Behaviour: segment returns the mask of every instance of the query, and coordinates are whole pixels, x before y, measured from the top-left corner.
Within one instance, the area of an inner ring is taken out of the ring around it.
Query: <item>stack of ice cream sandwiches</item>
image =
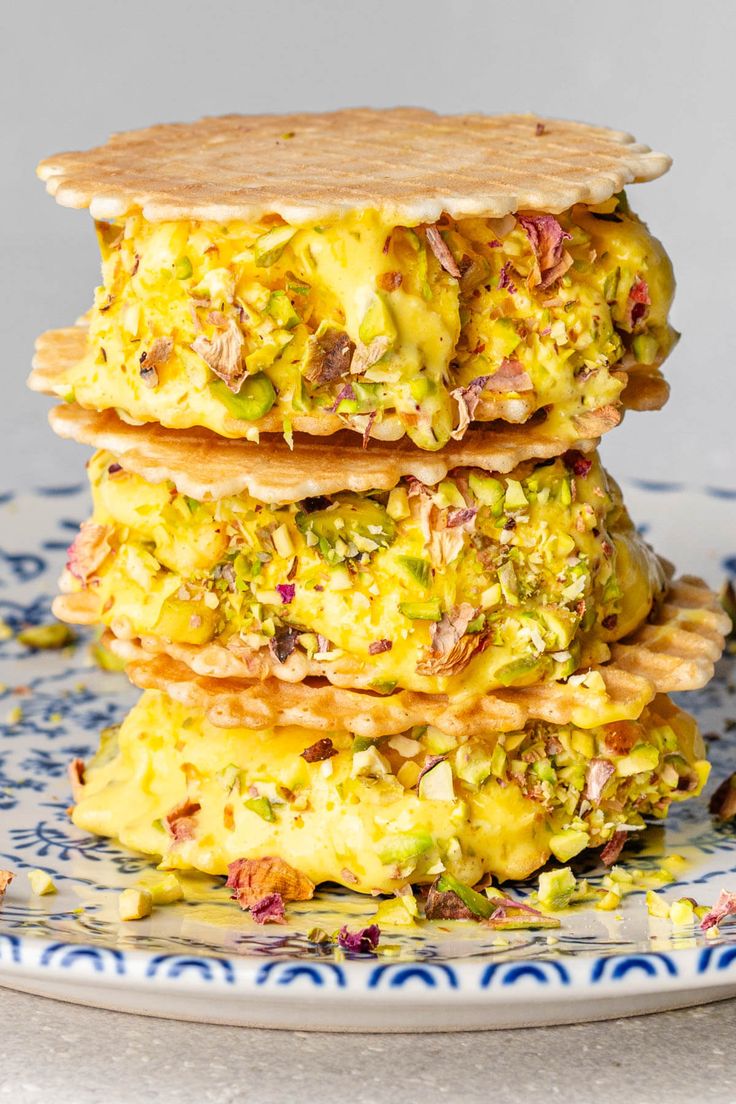
[[[71,548],[54,611],[65,622],[103,627],[103,641],[144,694],[118,729],[107,731],[97,756],[74,771],[75,824],[158,858],[168,868],[227,874],[246,905],[309,898],[320,883],[335,882],[360,892],[398,893],[448,875],[463,887],[528,876],[553,858],[564,863],[591,847],[613,863],[630,833],[702,788],[708,769],[696,723],[665,695],[706,684],[728,623],[702,581],[675,573],[640,537],[595,446],[628,410],[658,409],[669,392],[660,370],[677,337],[667,320],[675,284],[665,250],[632,211],[623,187],[664,174],[670,160],[620,132],[527,116],[439,116],[427,111],[401,109],[267,117],[230,116],[118,134],[103,147],[44,160],[38,173],[61,205],[90,208],[102,253],[102,282],[84,319],[40,338],[30,386],[65,400],[50,415],[54,431],[96,449],[88,467],[93,506]]]

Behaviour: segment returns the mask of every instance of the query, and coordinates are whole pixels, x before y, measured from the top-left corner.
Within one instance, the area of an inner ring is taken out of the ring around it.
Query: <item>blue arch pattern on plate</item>
[[[661,952],[650,952],[639,954],[601,958],[595,960],[591,972],[590,980],[592,984],[604,981],[622,981],[632,972],[642,972],[649,977],[677,976],[678,968],[672,956]]]
[[[333,963],[315,963],[300,961],[281,960],[267,963],[258,970],[255,980],[257,986],[286,986],[307,981],[317,988],[330,987],[347,988],[347,981],[345,971],[340,965]]]
[[[723,971],[729,969],[736,970],[736,945],[732,945],[705,947],[700,953],[697,966],[697,970],[700,974]]]
[[[457,971],[447,963],[400,963],[378,965],[369,975],[367,985],[368,989],[385,988],[398,989],[413,983],[420,983],[422,987],[434,989],[442,988],[458,989],[460,985]]]
[[[20,938],[10,933],[0,933],[0,963],[7,962],[11,962],[17,964],[21,964],[21,952],[22,944]]]
[[[48,945],[40,957],[40,965],[68,970],[81,968],[103,974],[116,974],[121,976],[126,973],[126,961],[124,953],[115,947],[98,947],[82,944],[76,944],[65,942],[59,942]]]
[[[196,974],[199,980],[209,983],[219,980],[231,985],[235,984],[235,972],[231,962],[225,959],[191,955],[161,954],[153,956],[149,961],[144,974],[147,978],[164,977],[168,980],[177,980],[188,972]]]
[[[480,978],[480,987],[486,989],[492,987],[508,987],[531,980],[541,985],[570,985],[570,973],[562,962],[551,960],[537,960],[514,963],[491,963],[483,971]]]

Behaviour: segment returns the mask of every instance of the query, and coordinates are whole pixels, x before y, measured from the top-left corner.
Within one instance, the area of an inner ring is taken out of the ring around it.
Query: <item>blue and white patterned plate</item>
[[[101,672],[91,663],[86,640],[63,652],[32,654],[9,638],[0,644],[0,864],[17,872],[0,912],[0,984],[34,993],[121,1010],[195,1020],[271,1027],[353,1030],[456,1030],[577,1021],[678,1007],[736,995],[736,925],[724,924],[716,941],[648,917],[642,892],[625,897],[619,914],[585,906],[565,916],[553,939],[543,932],[510,932],[505,939],[472,924],[429,925],[410,934],[385,930],[381,941],[394,949],[392,955],[350,956],[308,943],[306,933],[311,927],[365,926],[376,903],[341,891],[320,894],[317,901],[290,907],[289,927],[259,927],[230,901],[221,878],[187,877],[185,901],[157,909],[149,920],[124,924],[117,920],[117,892],[151,873],[149,860],[76,830],[68,818],[67,762],[92,752],[100,728],[120,720],[137,696],[121,675]],[[34,494],[0,497],[0,617],[13,628],[45,622],[65,549],[88,505],[82,488],[47,488]],[[638,483],[625,487],[632,511],[658,549],[676,556],[681,569],[704,575],[716,586],[727,572],[736,573],[736,491]],[[681,853],[689,860],[683,877],[664,891],[669,900],[687,895],[712,904],[723,887],[736,891],[736,828],[713,826],[703,799],[680,806],[666,824],[640,833],[624,854],[627,869],[656,870],[664,854]],[[684,705],[697,714],[704,732],[718,736],[709,743],[715,782],[736,768],[736,753],[727,732],[736,726],[735,661],[723,660],[717,680],[705,691],[685,696]],[[46,869],[59,889],[55,896],[33,897],[24,871]],[[594,862],[579,868],[595,882],[604,872]]]

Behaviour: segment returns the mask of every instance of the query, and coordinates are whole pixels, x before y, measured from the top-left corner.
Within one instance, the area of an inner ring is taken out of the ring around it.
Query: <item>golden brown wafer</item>
[[[545,437],[543,424],[530,427],[497,426],[471,429],[460,442],[451,442],[439,452],[422,451],[406,439],[393,443],[373,441],[364,450],[357,435],[345,430],[333,436],[327,444],[308,435],[295,434],[293,450],[280,436],[263,437],[259,443],[223,438],[203,428],[180,430],[166,429],[153,422],[136,427],[122,421],[113,411],[95,412],[70,404],[53,409],[49,415],[52,428],[61,436],[110,451],[122,460],[125,467],[151,482],[173,481],[180,492],[204,501],[246,492],[265,504],[298,501],[310,496],[349,490],[359,493],[375,490],[390,490],[404,477],[411,475],[428,485],[435,485],[455,467],[476,467],[506,475],[525,461],[551,458],[566,449],[558,439]],[[581,439],[575,446],[586,453],[595,447],[594,439]]]
[[[104,145],[87,151],[60,153],[41,162],[37,173],[61,205],[89,209],[96,219],[118,218],[138,209],[151,221],[174,219],[251,220],[274,214],[298,224],[365,209],[379,210],[400,224],[435,221],[444,210],[453,218],[473,216],[499,217],[517,210],[560,212],[578,202],[601,203],[633,181],[652,180],[667,171],[671,159],[637,142],[625,133],[581,123],[544,119],[531,115],[473,115],[441,116],[424,109],[400,108],[387,110],[357,109],[320,114],[208,117],[193,123],[159,125],[114,135]]]
[[[650,366],[638,365],[632,365],[624,374],[625,386],[620,398],[624,410],[645,411],[655,411],[660,409],[667,403],[670,393],[670,386],[661,373],[659,364]],[[615,368],[612,374],[618,374]]]
[[[652,621],[644,624],[625,641],[611,646],[612,660],[563,682],[548,682],[529,687],[495,692],[477,700],[402,691],[384,696],[329,684],[329,665],[318,664],[308,672],[323,675],[298,683],[275,678],[275,666],[258,678],[233,676],[229,667],[224,678],[213,677],[216,667],[213,650],[208,651],[211,673],[197,673],[189,664],[197,652],[171,648],[163,640],[146,645],[165,650],[151,656],[139,641],[117,640],[109,631],[104,639],[114,653],[129,661],[128,674],[137,686],[162,690],[191,707],[203,710],[215,725],[261,727],[297,723],[324,730],[340,725],[368,737],[400,732],[413,725],[430,723],[450,733],[478,733],[495,728],[503,732],[522,727],[532,718],[560,724],[573,723],[585,729],[612,720],[635,719],[656,693],[699,689],[711,678],[730,623],[712,592],[701,580],[687,576],[672,582],[664,605]]]
[[[219,726],[261,728],[294,724],[327,731],[342,728],[369,737],[400,733],[417,724],[431,724],[452,735],[478,735],[490,731],[514,731],[522,728],[530,717],[593,728],[599,722],[600,709],[593,708],[593,696],[584,688],[563,693],[561,684],[545,684],[534,691],[504,691],[464,704],[443,695],[424,695],[407,691],[381,696],[362,691],[337,688],[321,679],[299,684],[269,679],[258,681],[209,678],[195,675],[188,667],[162,654],[153,658],[131,659],[126,669],[131,680],[142,689],[159,689],[191,708],[206,713],[211,722]],[[636,717],[653,696],[648,681],[616,671],[605,692],[594,695],[607,711],[606,721]],[[125,657],[136,655],[133,642],[117,642],[108,635],[104,638],[115,654]]]

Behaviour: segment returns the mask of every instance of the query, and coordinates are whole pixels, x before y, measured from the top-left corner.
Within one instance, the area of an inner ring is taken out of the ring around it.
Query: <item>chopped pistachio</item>
[[[391,773],[390,765],[375,746],[372,745],[362,750],[355,751],[352,758],[351,777],[367,776],[372,777],[382,777]]]
[[[76,638],[69,626],[60,622],[50,624],[28,627],[20,631],[17,635],[18,642],[33,650],[49,650],[58,649],[74,642]]]
[[[586,831],[571,828],[555,835],[550,840],[550,848],[554,856],[561,862],[566,862],[589,846],[590,838]]]
[[[596,906],[597,909],[607,911],[612,911],[619,907],[621,896],[612,890],[609,890],[600,900]]]
[[[271,822],[276,822],[276,816],[270,801],[267,797],[260,796],[249,799],[244,802],[245,807],[252,811],[264,820]]]
[[[575,877],[569,867],[564,867],[558,870],[546,871],[539,875],[538,899],[542,908],[556,910],[564,909],[569,905],[577,884]]]
[[[147,917],[152,913],[153,899],[150,891],[141,887],[125,889],[118,898],[118,906],[119,916],[122,921],[131,921]]]
[[[157,881],[152,883],[145,887],[150,893],[152,898],[153,904],[160,905],[172,903],[182,899],[183,895],[183,891],[181,883],[177,875],[173,872],[167,872]]]
[[[39,869],[34,869],[29,872],[28,876],[32,891],[35,895],[40,896],[48,895],[56,893],[57,889],[51,877],[46,871]]]
[[[288,244],[296,233],[296,228],[286,225],[278,226],[262,235],[255,241],[254,252],[255,263],[257,267],[267,267],[275,263],[279,258]]]
[[[669,917],[670,909],[666,901],[658,894],[653,890],[647,890],[645,899],[649,915],[653,917],[665,919]]]
[[[404,927],[414,927],[418,916],[418,906],[413,893],[399,895],[381,902],[374,915],[371,919],[380,926],[389,925]]]
[[[419,797],[424,800],[453,801],[455,797],[454,790],[452,769],[449,761],[443,760],[433,766],[423,774],[419,782],[418,789]]]
[[[680,898],[673,903],[670,907],[669,912],[671,923],[676,927],[686,926],[694,923],[695,917],[693,902],[686,898]]]

